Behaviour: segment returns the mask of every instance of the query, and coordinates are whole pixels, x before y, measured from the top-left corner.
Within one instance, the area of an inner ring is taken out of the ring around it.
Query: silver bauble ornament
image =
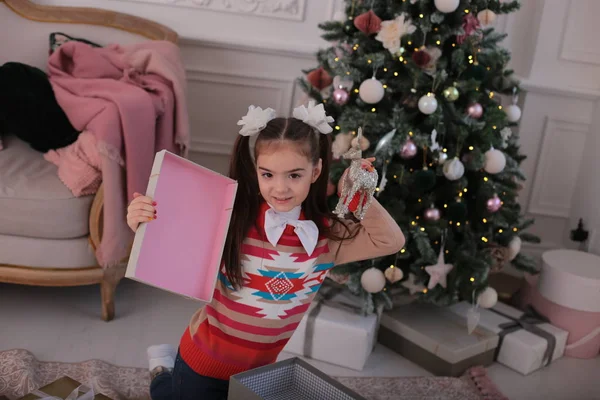
[[[419,99],[418,103],[418,107],[421,112],[427,115],[434,113],[437,109],[438,105],[437,99],[433,93],[429,93],[424,95]]]
[[[443,172],[446,178],[452,181],[460,179],[464,174],[464,166],[460,160],[456,157],[450,161],[445,162],[443,168]]]

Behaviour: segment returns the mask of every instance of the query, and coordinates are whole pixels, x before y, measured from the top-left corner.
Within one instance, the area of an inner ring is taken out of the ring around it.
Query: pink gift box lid
[[[237,182],[167,151],[163,150],[156,155],[146,194],[156,202],[157,219],[140,225],[136,233],[126,273],[128,278],[199,301],[208,302],[212,300],[237,189]]]

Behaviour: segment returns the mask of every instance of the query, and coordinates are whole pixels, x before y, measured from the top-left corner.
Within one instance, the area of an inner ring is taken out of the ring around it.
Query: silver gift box
[[[356,400],[366,400],[365,398],[352,391],[340,383],[299,358],[292,358],[230,376],[228,400]]]

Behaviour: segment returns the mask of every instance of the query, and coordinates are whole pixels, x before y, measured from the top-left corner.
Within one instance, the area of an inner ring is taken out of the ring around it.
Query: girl
[[[236,141],[230,166],[230,177],[238,182],[238,189],[223,255],[223,261],[212,302],[195,313],[181,339],[178,350],[168,345],[152,346],[147,350],[152,377],[151,394],[153,399],[226,399],[231,375],[274,362],[299,324],[329,270],[336,265],[398,253],[404,244],[404,237],[398,225],[379,203],[374,200],[361,223],[340,220],[328,209],[326,196],[331,156],[331,117],[326,116],[323,105],[316,106],[311,102],[308,107],[302,106],[295,109],[292,118],[276,118],[274,110],[251,106],[248,113],[238,124],[243,126]],[[160,217],[160,206],[147,197],[137,194],[128,209],[127,221],[132,230],[136,230],[139,224]],[[251,136],[257,136],[252,158],[249,144]],[[370,158],[363,161],[364,168],[372,169]]]

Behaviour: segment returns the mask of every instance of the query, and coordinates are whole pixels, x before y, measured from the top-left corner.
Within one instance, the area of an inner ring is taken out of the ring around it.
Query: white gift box
[[[505,335],[501,339],[496,356],[496,361],[505,365],[516,371],[526,375],[541,368],[548,363],[563,356],[568,336],[568,332],[558,328],[548,323],[539,323],[534,326],[552,335],[555,340],[555,346],[549,361],[544,359],[549,345],[548,339],[519,327],[514,331]],[[513,323],[524,315],[524,312],[502,303],[497,303],[493,310],[478,308],[480,315],[479,325],[500,335],[503,330],[501,325]],[[466,318],[468,312],[473,306],[467,302],[461,302],[449,307],[451,311]],[[508,318],[500,314],[508,316]]]
[[[315,300],[311,307],[284,348],[283,351],[357,370],[362,370],[376,343],[377,331],[381,309],[377,314],[363,315],[360,311],[360,303],[361,299],[347,292],[343,292],[320,304]]]

